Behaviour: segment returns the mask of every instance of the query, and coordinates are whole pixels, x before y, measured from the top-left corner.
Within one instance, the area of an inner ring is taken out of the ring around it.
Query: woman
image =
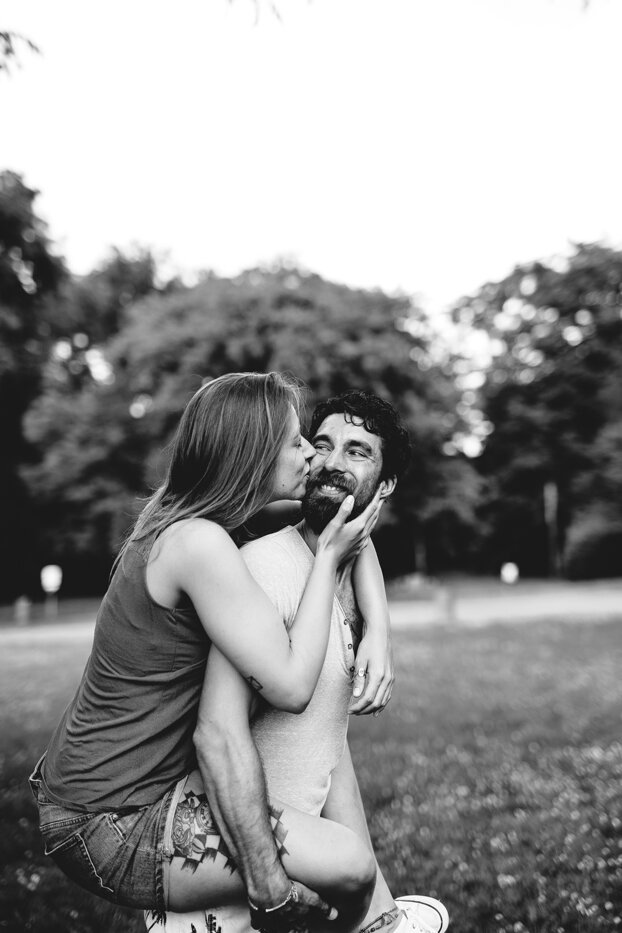
[[[194,730],[209,649],[211,643],[273,707],[294,711],[303,708],[313,693],[325,655],[337,568],[360,554],[378,517],[378,496],[359,517],[345,524],[353,502],[349,496],[320,538],[312,572],[294,624],[288,633],[270,602],[249,573],[236,547],[251,517],[272,501],[302,497],[313,449],[300,435],[296,384],[278,374],[230,374],[207,384],[195,394],[182,415],[165,483],[149,501],[118,558],[97,619],[93,648],[79,688],[30,780],[38,804],[46,851],[74,881],[96,894],[121,905],[165,911],[170,901],[183,910],[186,882],[163,849],[165,827],[170,821],[174,789],[195,766]],[[231,870],[222,862],[205,892],[205,908],[230,895]],[[365,594],[357,592],[365,614]]]

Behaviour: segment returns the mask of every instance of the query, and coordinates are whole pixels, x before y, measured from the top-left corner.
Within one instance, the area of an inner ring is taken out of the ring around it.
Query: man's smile
[[[345,494],[348,492],[345,488],[331,484],[322,483],[318,486],[314,486],[324,495],[332,496]]]
[[[310,477],[307,489],[307,495],[320,495],[330,498],[342,498],[346,495],[354,492],[356,484],[350,481],[347,477],[334,473],[331,475],[327,470],[321,470],[315,476]]]

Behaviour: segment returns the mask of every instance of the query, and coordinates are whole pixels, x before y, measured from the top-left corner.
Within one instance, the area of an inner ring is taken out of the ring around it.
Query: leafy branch
[[[9,71],[12,63],[19,63],[18,52],[19,48],[25,46],[32,52],[40,55],[40,50],[36,44],[26,37],[18,33],[10,31],[0,31],[0,71]]]

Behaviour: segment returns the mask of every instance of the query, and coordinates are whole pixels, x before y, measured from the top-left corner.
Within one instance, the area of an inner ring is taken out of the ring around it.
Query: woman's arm
[[[353,585],[358,606],[364,621],[363,635],[359,645],[355,662],[356,672],[353,691],[354,702],[349,711],[355,714],[377,713],[390,701],[394,680],[394,675],[390,621],[383,576],[374,546],[371,540],[356,560],[353,569]]]
[[[189,596],[209,637],[247,681],[273,706],[293,712],[300,712],[306,707],[314,691],[326,651],[336,574],[339,564],[364,546],[378,513],[377,499],[355,520],[345,523],[352,504],[349,496],[320,537],[313,567],[297,615],[288,633],[271,602],[252,577],[232,540],[220,526],[204,520],[189,521],[166,545],[169,559],[165,565],[179,589]]]

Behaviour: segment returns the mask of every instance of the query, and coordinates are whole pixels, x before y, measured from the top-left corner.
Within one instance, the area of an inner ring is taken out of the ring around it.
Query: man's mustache
[[[337,473],[332,473],[323,469],[314,479],[309,478],[307,488],[307,496],[310,491],[324,485],[332,485],[349,493],[353,493],[355,487],[354,483],[341,475]]]

